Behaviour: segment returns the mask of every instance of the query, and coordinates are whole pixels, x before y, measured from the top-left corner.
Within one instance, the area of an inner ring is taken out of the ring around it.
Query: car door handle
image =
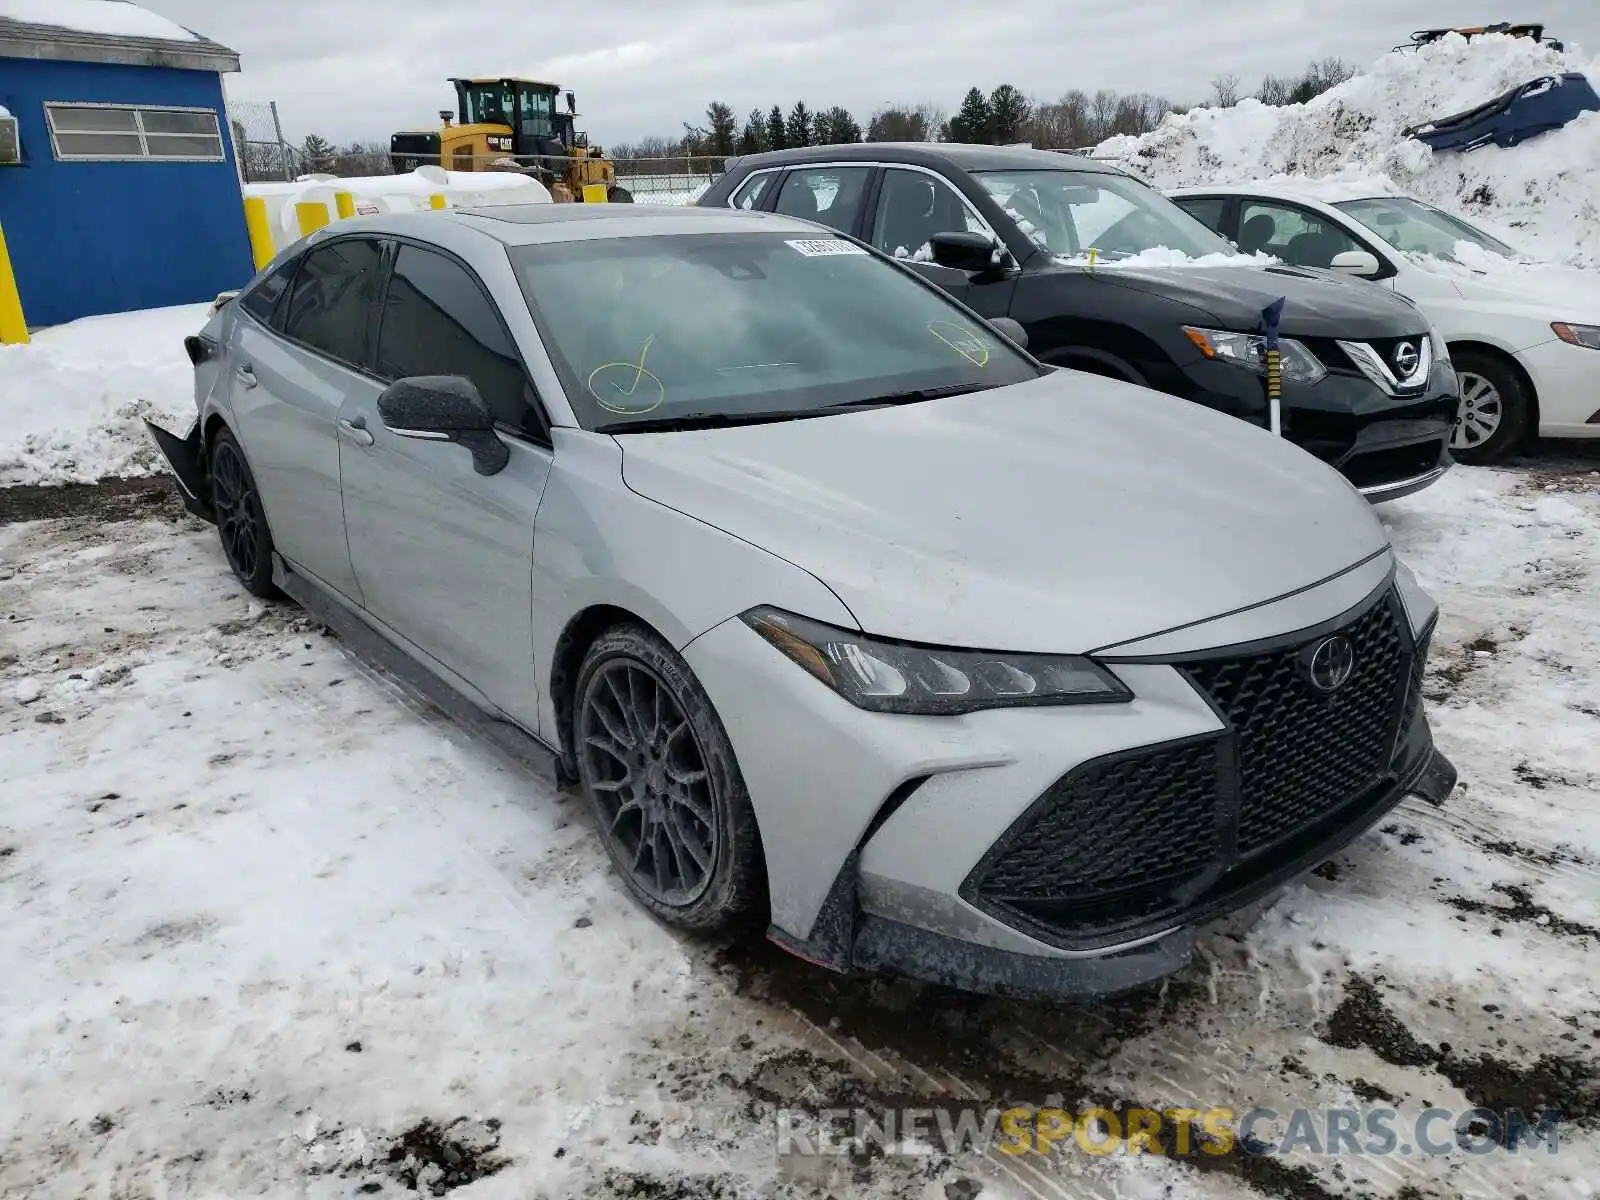
[[[236,367],[235,374],[239,382],[247,388],[254,388],[258,383],[250,364],[242,364]]]
[[[374,436],[366,427],[365,417],[358,417],[352,420],[342,419],[338,421],[339,431],[356,444],[364,447],[374,445]]]

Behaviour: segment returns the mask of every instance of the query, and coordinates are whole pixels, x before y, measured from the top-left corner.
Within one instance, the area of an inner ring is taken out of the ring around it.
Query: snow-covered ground
[[[1013,1003],[887,981],[840,980],[760,945],[707,946],[664,931],[623,898],[578,800],[455,728],[344,653],[293,607],[252,603],[229,576],[211,531],[164,501],[143,519],[109,523],[94,516],[0,526],[0,753],[6,781],[0,845],[0,1192],[8,1196],[347,1196],[360,1187],[402,1196],[483,1176],[464,1196],[762,1196],[805,1187],[775,1162],[773,1108],[867,1101],[986,1105],[997,1100],[1246,1108],[1391,1103],[1410,1119],[1425,1106],[1570,1107],[1558,1154],[1219,1162],[1207,1170],[1152,1157],[878,1159],[834,1194],[936,1199],[967,1178],[993,1196],[1577,1197],[1600,1185],[1594,1065],[1600,1030],[1594,975],[1600,928],[1600,658],[1600,471],[1457,470],[1437,487],[1384,510],[1396,542],[1445,609],[1428,688],[1438,741],[1460,766],[1465,786],[1443,810],[1409,805],[1284,900],[1242,941],[1219,936],[1165,994],[1089,1010]]]
[[[1387,54],[1359,75],[1305,104],[1271,108],[1249,98],[1235,107],[1169,115],[1155,131],[1139,137],[1114,137],[1094,150],[1096,156],[1123,163],[1160,187],[1240,183],[1269,178],[1333,179],[1370,195],[1400,189],[1505,231],[1508,242],[1527,252],[1569,265],[1600,266],[1600,113],[1588,113],[1562,128],[1511,149],[1491,147],[1469,153],[1437,152],[1401,134],[1404,128],[1473,108],[1520,84],[1551,73],[1577,70],[1600,84],[1600,59],[1558,52],[1529,40],[1496,35],[1467,40],[1453,35],[1415,52]]]
[[[165,468],[145,433],[141,418],[147,417],[180,433],[194,417],[193,372],[182,341],[205,323],[207,304],[197,304],[85,319],[36,332],[28,345],[0,345],[0,395],[5,419],[0,424],[0,486],[89,482],[109,476],[146,475]]]

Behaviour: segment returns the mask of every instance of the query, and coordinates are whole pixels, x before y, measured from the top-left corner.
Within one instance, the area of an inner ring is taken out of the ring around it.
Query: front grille
[[[1359,488],[1372,487],[1412,479],[1424,474],[1438,466],[1444,449],[1444,438],[1435,441],[1423,442],[1355,454],[1345,461],[1340,468],[1353,485]]]
[[[986,895],[1003,900],[1089,899],[1109,893],[1130,893],[1154,883],[1179,879],[1201,868],[1218,853],[1216,741],[1209,741],[1098,761],[1057,781],[1036,803],[1029,837],[1016,841],[988,870],[981,888]]]
[[[1405,751],[1417,723],[1424,713],[1423,689],[1427,656],[1437,621],[1427,627],[1419,637],[1411,660],[1408,681],[1408,691],[1396,748],[1396,759]]]
[[[1381,602],[1341,631],[1354,642],[1356,668],[1348,682],[1331,694],[1319,693],[1311,684],[1301,660],[1307,644],[1250,657],[1195,663],[1186,668],[1191,679],[1212,701],[1234,732],[1239,762],[1239,850],[1246,855],[1261,850],[1314,818],[1358,796],[1380,778],[1389,762],[1407,667],[1399,623],[1389,603]]]
[[[962,893],[996,915],[1074,944],[1103,944],[1186,911],[1225,907],[1225,902],[1383,808],[1394,782],[1391,772],[1404,717],[1407,734],[1417,719],[1409,704],[1420,688],[1422,654],[1414,651],[1398,598],[1386,589],[1332,632],[1321,631],[1252,653],[1199,657],[1176,663],[1225,721],[1226,731],[1206,738],[1149,747],[1089,762],[1056,781],[975,868]],[[1347,682],[1328,694],[1312,686],[1306,665],[1311,652],[1333,633],[1344,634],[1354,647],[1355,665]]]

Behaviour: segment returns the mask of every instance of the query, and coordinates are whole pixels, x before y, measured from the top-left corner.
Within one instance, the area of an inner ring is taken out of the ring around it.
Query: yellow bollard
[[[254,266],[258,270],[269,262],[276,252],[265,200],[259,197],[245,197],[244,202],[244,211]]]
[[[584,203],[608,203],[608,191],[606,185],[601,183],[588,183],[583,185],[582,194]]]
[[[438,193],[430,194],[429,201],[429,208],[436,210],[441,210],[447,208],[446,197],[442,194]]]
[[[297,202],[295,207],[300,232],[303,237],[329,224],[329,215],[326,203],[316,202]]]
[[[6,246],[3,229],[0,229],[0,344],[28,345],[30,339],[14,274]]]
[[[347,192],[335,192],[335,202],[337,215],[341,220],[355,216],[355,207],[353,195]]]

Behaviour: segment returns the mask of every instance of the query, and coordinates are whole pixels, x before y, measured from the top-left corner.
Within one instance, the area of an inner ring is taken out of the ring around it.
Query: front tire
[[[274,598],[278,592],[272,581],[273,542],[257,488],[243,451],[230,431],[225,427],[220,429],[212,443],[210,454],[211,501],[224,554],[234,574],[249,593],[263,599]]]
[[[1530,428],[1532,417],[1532,400],[1520,375],[1504,361],[1491,354],[1464,350],[1453,354],[1461,395],[1450,444],[1451,457],[1468,464],[1485,464],[1500,460],[1522,443]]]
[[[630,190],[619,185],[612,185],[608,191],[608,202],[613,203],[634,203],[634,198]]]
[[[690,931],[713,932],[740,926],[761,909],[765,896],[765,869],[755,815],[731,745],[708,696],[681,657],[661,637],[638,625],[619,625],[602,634],[588,649],[578,675],[571,733],[580,782],[612,862],[637,900],[664,922]]]

